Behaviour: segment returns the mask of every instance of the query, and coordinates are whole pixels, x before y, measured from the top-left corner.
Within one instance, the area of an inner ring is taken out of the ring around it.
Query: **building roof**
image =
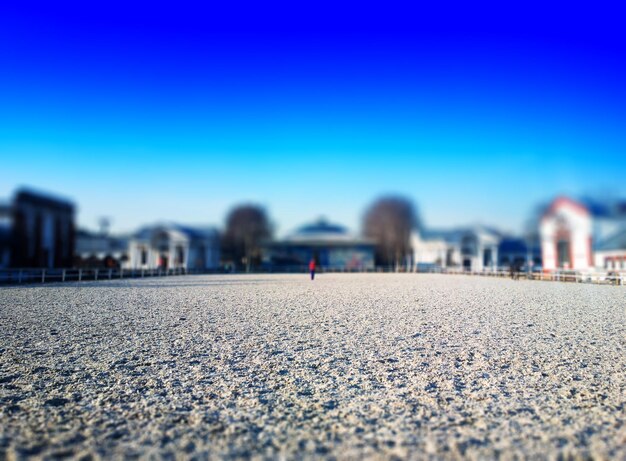
[[[219,233],[215,228],[207,226],[208,227],[200,227],[177,224],[178,223],[156,223],[158,224],[148,225],[141,228],[133,235],[134,238],[144,240],[150,239],[155,231],[169,231],[178,233],[191,240],[213,239],[218,237]]]
[[[74,212],[75,207],[73,202],[67,199],[45,192],[41,192],[35,191],[29,188],[20,188],[15,194],[13,202],[16,206],[25,202],[34,204],[39,206],[70,212]]]
[[[622,228],[622,229],[603,241],[598,243],[594,249],[598,251],[626,250],[626,228]]]
[[[294,232],[290,234],[283,239],[272,243],[276,244],[299,245],[345,245],[347,244],[354,245],[358,244],[363,245],[375,245],[372,240],[359,237],[352,233],[345,227],[341,225],[328,222],[325,218],[321,218],[316,221],[300,227]]]
[[[334,224],[327,222],[324,218],[320,218],[319,220],[313,223],[305,225],[299,228],[298,229],[295,234],[302,235],[317,235],[321,234],[338,235],[344,235],[349,233],[347,229],[340,225]]]
[[[126,236],[122,236],[104,235],[100,233],[95,233],[82,229],[77,232],[76,245],[76,253],[80,254],[91,253],[101,253],[126,252],[128,248],[128,241],[130,239]]]
[[[173,224],[174,228],[183,233],[187,235],[193,239],[198,238],[196,239],[212,238],[216,237],[220,234],[216,228],[208,226],[203,226],[197,227],[178,224]]]
[[[475,225],[466,227],[449,229],[439,229],[421,230],[421,234],[422,239],[427,240],[441,239],[450,244],[459,243],[463,238],[469,234],[473,234],[479,236],[491,237],[497,239],[501,238],[502,236],[501,232],[494,228],[482,225]]]
[[[566,207],[572,210],[581,215],[587,215],[592,214],[587,206],[587,205],[581,202],[565,196],[561,196],[556,198],[548,205],[547,205],[542,214],[542,220],[547,218],[553,215],[557,210],[561,208]]]
[[[525,253],[529,252],[533,255],[541,255],[541,246],[539,241],[535,240],[528,241],[530,240],[518,237],[510,237],[510,236],[502,239],[499,244],[498,251],[502,254],[521,253]]]
[[[626,200],[616,199],[612,199],[600,200],[596,198],[583,197],[580,201],[584,204],[594,218],[621,219],[626,219]]]
[[[597,219],[626,220],[626,200],[620,199],[606,199],[602,200],[597,198],[587,197],[582,197],[578,199],[574,199],[566,196],[562,196],[556,198],[545,207],[543,212],[543,216],[550,214],[558,207],[563,205],[567,205],[581,213],[588,214]]]

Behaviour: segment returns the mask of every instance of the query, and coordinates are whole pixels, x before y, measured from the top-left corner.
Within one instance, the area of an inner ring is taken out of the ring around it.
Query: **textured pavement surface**
[[[35,457],[116,458],[322,458],[542,459],[573,458],[626,459],[626,287],[522,281],[463,276],[398,274],[321,275],[312,283],[303,275],[195,276],[0,288],[0,459]]]

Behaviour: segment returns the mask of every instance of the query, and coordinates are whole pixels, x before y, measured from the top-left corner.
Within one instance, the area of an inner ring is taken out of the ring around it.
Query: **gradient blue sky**
[[[597,6],[593,11],[512,5],[506,8],[475,4],[470,9],[444,3],[440,10],[397,8],[390,2],[385,10],[310,2],[296,6],[232,4],[231,9],[203,9],[181,2],[170,8],[106,4],[88,6],[23,4],[18,8],[6,7],[0,16],[0,197],[9,197],[18,185],[29,185],[76,199],[80,225],[94,227],[98,216],[111,216],[114,230],[126,231],[163,218],[188,223],[221,223],[230,206],[242,201],[264,204],[282,233],[321,214],[357,229],[364,209],[379,194],[399,193],[414,200],[426,225],[442,227],[480,222],[518,231],[536,203],[560,193],[626,195],[626,45],[623,12]]]

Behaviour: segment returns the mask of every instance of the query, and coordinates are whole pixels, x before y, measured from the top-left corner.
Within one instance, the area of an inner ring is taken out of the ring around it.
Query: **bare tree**
[[[377,243],[376,254],[377,263],[384,265],[394,265],[397,271],[411,251],[410,242],[411,231],[419,224],[413,203],[408,199],[396,196],[386,196],[378,199],[367,209],[363,219],[363,234],[367,237],[374,239]]]
[[[240,205],[232,209],[229,213],[226,219],[226,229],[223,238],[223,249],[225,254],[230,256],[237,265],[242,264],[245,268],[248,273],[252,266],[260,263],[261,259],[261,244],[263,240],[271,237],[272,233],[272,229],[268,217],[264,208],[256,205]]]

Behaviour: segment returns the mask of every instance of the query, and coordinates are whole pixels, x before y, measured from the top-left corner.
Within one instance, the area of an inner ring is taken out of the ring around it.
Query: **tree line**
[[[375,262],[377,266],[400,267],[411,252],[410,237],[412,230],[419,226],[418,216],[414,205],[410,199],[400,196],[384,196],[377,199],[367,207],[363,216],[361,232],[364,237],[372,239],[375,243]],[[242,204],[232,208],[227,215],[221,244],[223,260],[237,269],[248,271],[260,265],[262,256],[261,252],[263,243],[274,236],[274,227],[265,208],[255,204]]]

